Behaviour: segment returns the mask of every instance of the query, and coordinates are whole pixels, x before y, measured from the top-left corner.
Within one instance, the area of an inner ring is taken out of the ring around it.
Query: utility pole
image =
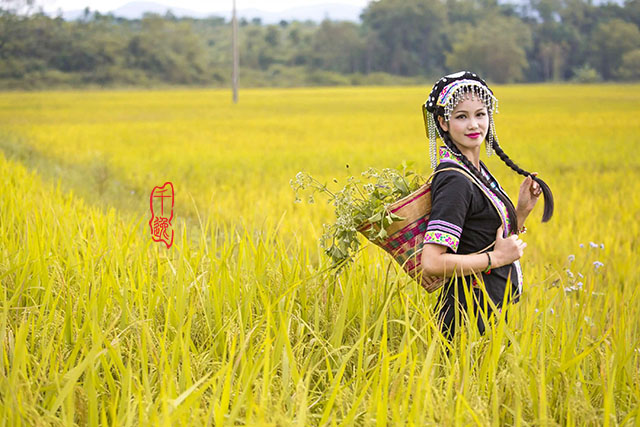
[[[238,101],[239,60],[238,45],[238,28],[236,12],[236,4],[235,0],[233,0],[232,27],[232,39],[233,61],[232,81],[233,97],[233,102],[235,105]]]

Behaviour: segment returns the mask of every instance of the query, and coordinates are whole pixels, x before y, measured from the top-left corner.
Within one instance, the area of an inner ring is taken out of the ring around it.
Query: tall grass
[[[437,296],[425,294],[377,249],[369,246],[340,278],[329,273],[317,244],[322,222],[331,220],[330,205],[294,205],[287,181],[301,168],[330,181],[372,166],[394,166],[405,158],[425,165],[426,147],[418,106],[426,95],[425,88],[293,90],[248,90],[234,109],[226,92],[209,91],[40,93],[4,94],[0,100],[0,175],[3,179],[0,206],[0,343],[0,413],[9,425],[181,425],[340,425],[425,424],[454,425],[634,425],[640,418],[640,301],[638,256],[640,199],[639,114],[640,86],[529,86],[496,88],[502,107],[497,125],[502,144],[519,165],[537,171],[554,189],[558,212],[550,224],[539,225],[540,208],[529,218],[525,258],[526,287],[521,302],[502,314],[508,316],[481,338],[473,328],[460,330],[448,354],[432,314]],[[148,192],[168,179],[176,186],[176,242],[169,250],[149,239]],[[514,198],[520,180],[496,159],[489,159],[490,167]]]

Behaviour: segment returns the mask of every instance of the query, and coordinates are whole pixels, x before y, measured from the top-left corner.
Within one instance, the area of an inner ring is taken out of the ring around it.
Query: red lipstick
[[[479,138],[481,135],[481,133],[472,133],[470,134],[466,134],[467,137],[474,139]]]

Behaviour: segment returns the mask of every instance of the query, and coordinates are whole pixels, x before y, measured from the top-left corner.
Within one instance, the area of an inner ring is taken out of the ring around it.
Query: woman
[[[485,324],[483,317],[489,319],[495,308],[500,309],[505,299],[516,300],[522,291],[522,276],[519,261],[527,244],[517,236],[525,231],[524,224],[540,195],[544,194],[545,206],[542,222],[548,221],[553,213],[553,196],[548,186],[534,174],[521,169],[504,153],[498,143],[493,118],[497,110],[497,100],[485,82],[473,72],[460,72],[443,77],[435,84],[423,108],[430,145],[431,162],[436,171],[432,184],[432,210],[427,227],[421,261],[424,274],[449,277],[440,295],[438,307],[438,317],[444,337],[452,339],[460,312],[471,308],[476,315],[479,332],[484,334]],[[484,140],[488,156],[495,151],[502,160],[517,173],[526,176],[520,188],[516,207],[480,159],[481,144]],[[439,150],[440,161],[436,168],[436,137],[440,137],[444,144]]]

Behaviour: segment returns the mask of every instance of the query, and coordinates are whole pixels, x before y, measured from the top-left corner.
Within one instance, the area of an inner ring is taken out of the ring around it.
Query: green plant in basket
[[[370,167],[358,177],[350,176],[341,190],[332,192],[326,184],[320,182],[307,173],[300,172],[289,182],[296,195],[296,202],[301,202],[304,195],[310,203],[314,202],[316,193],[322,193],[328,197],[328,203],[332,203],[335,209],[335,222],[331,224],[323,224],[324,233],[320,239],[321,246],[332,261],[332,267],[338,271],[354,258],[361,245],[357,235],[359,231],[372,242],[387,238],[386,228],[394,222],[404,219],[388,210],[390,204],[410,194],[419,188],[426,180],[410,168],[412,165],[404,161],[397,169],[387,168],[380,170]]]

